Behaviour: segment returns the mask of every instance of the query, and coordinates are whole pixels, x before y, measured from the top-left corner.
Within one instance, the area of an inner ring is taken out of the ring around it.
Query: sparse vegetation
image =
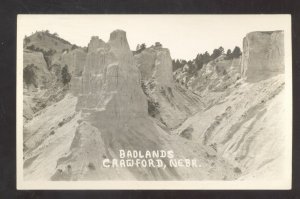
[[[180,68],[183,68],[186,63],[187,65],[187,61],[186,60],[178,59],[174,60],[173,58],[172,63],[173,71],[175,71]]]
[[[140,44],[138,44],[136,48],[136,51],[133,51],[134,56],[135,55],[140,53],[144,50],[146,49],[146,44],[144,43]]]
[[[162,44],[159,42],[155,42],[155,47],[162,47]]]
[[[79,48],[77,45],[73,44],[71,48],[71,50],[73,50]]]
[[[242,173],[241,169],[239,167],[235,167],[234,170],[235,173],[240,174]]]
[[[159,114],[159,103],[152,100],[149,100],[148,98],[148,112],[151,117],[154,117]]]
[[[25,36],[24,41],[24,45],[26,46],[29,42],[30,44],[30,40],[31,41],[29,37]]]
[[[225,59],[229,60],[230,59],[239,58],[242,54],[241,50],[240,48],[236,46],[232,52],[230,51],[232,50],[228,49],[226,55]]]
[[[94,164],[90,162],[88,165],[88,168],[91,170],[95,170],[96,169]]]
[[[60,41],[65,44],[71,45],[71,43],[59,37],[60,36],[56,33],[51,34],[49,31],[50,30],[46,30],[41,32],[43,33],[41,34],[44,34],[50,37]]]
[[[180,136],[190,140],[192,139],[192,134],[194,130],[192,127],[187,127],[187,128],[183,130],[180,134]]]
[[[212,54],[210,55],[206,50],[206,52],[202,54],[202,53],[197,54],[196,58],[192,60],[187,61],[185,60],[177,59],[172,60],[173,71],[175,71],[180,68],[182,68],[187,64],[189,67],[188,73],[192,74],[201,69],[204,65],[220,56],[225,52],[223,47],[221,46],[218,48],[214,49]],[[236,46],[233,51],[232,53],[230,49],[227,50],[225,59],[229,59],[238,58],[242,53],[239,47]]]
[[[47,50],[37,47],[33,46],[35,45],[32,45],[25,47],[30,50],[40,52],[42,53],[47,64],[48,68],[49,69],[51,65],[51,58],[56,52],[56,50],[50,49],[46,51]]]
[[[61,73],[62,77],[63,84],[65,85],[69,83],[71,79],[71,76],[68,69],[68,65],[65,65],[62,69]]]
[[[210,148],[211,146],[217,153],[217,143],[212,143],[214,144],[210,144]]]
[[[212,54],[210,58],[212,60],[216,59],[217,58],[224,53],[224,48],[222,47],[217,48],[219,49],[214,49]]]
[[[41,52],[45,55],[43,56],[51,56],[56,53],[56,50],[52,49],[47,50],[37,47],[33,46],[35,45],[32,45],[25,47],[30,50],[35,51]]]
[[[37,87],[36,76],[34,70],[38,67],[33,64],[29,64],[31,65],[28,65],[24,68],[23,73],[23,78],[26,85],[30,85],[31,84],[35,86],[36,87]]]

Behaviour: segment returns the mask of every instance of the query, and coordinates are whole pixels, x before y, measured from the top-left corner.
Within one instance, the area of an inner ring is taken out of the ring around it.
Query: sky
[[[160,42],[165,47],[169,49],[173,59],[183,59],[190,60],[195,58],[198,53],[203,53],[207,51],[212,54],[212,50],[221,46],[226,50],[232,49],[236,46],[242,47],[242,42],[247,33],[255,31],[263,31],[284,30],[286,27],[286,23],[289,19],[289,15],[18,15],[18,36],[28,36],[37,31],[48,30],[52,33],[57,33],[62,38],[74,44],[84,47],[89,43],[91,36],[99,36],[103,41],[108,41],[110,33],[118,28],[126,31],[127,39],[131,49],[135,51],[137,44],[145,43],[148,47],[156,42]]]

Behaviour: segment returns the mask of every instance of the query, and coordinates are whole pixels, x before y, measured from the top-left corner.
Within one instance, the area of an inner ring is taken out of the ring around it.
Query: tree
[[[220,47],[219,49],[214,49],[212,54],[211,57],[212,60],[217,58],[218,57],[222,54],[222,51],[220,50],[224,50],[223,51],[225,50]]]
[[[232,53],[231,49],[228,49],[226,53],[225,61],[226,60],[232,59]]]
[[[203,54],[198,54],[195,59],[195,64],[197,68],[197,70],[200,70],[203,66],[204,62],[203,64]]]
[[[227,57],[231,56],[231,52],[232,53],[230,49],[228,49],[226,53]]]
[[[71,48],[71,50],[77,49],[79,47],[77,45],[73,44]]]
[[[25,35],[24,42],[24,43],[26,46],[29,42],[30,44],[31,39],[30,41],[30,38]]]
[[[155,42],[155,46],[158,47],[162,47],[162,44],[159,42]]]
[[[151,100],[147,100],[148,102],[148,112],[151,117],[154,117],[159,114],[159,110],[160,106],[159,103]]]
[[[207,64],[211,59],[211,58],[210,54],[206,51],[203,55],[203,64]]]
[[[144,43],[143,42],[140,46],[140,50],[142,50],[146,49],[146,44]]]
[[[29,64],[31,65],[28,65],[24,68],[23,73],[23,78],[26,85],[28,85],[32,84],[36,87],[37,87],[36,76],[34,71],[36,67],[37,68],[34,64]]]
[[[68,65],[65,65],[62,69],[61,73],[62,77],[63,84],[65,85],[69,83],[71,79],[71,76],[68,70]]]
[[[186,60],[183,60],[179,59],[181,60],[175,59],[177,60],[172,60],[172,65],[173,71],[175,71],[180,68],[183,68],[184,65],[188,63]],[[191,60],[190,62],[189,60],[189,64],[192,64]]]
[[[140,44],[138,44],[136,48],[136,51],[132,53],[135,54],[133,55],[141,53],[142,51],[146,49],[146,44],[144,43]]]
[[[136,50],[137,52],[140,48],[140,44],[138,44],[136,48]]]
[[[236,46],[233,51],[232,54],[232,58],[236,58],[240,57],[242,53],[240,48],[237,46]]]
[[[31,46],[27,46],[26,48],[33,51],[35,50],[35,46],[33,45],[29,45]]]
[[[224,53],[224,49],[221,45],[218,50],[221,52],[222,55]]]

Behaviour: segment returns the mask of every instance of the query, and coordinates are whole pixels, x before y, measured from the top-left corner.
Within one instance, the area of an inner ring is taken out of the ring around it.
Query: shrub
[[[35,86],[36,87],[37,87],[36,76],[34,71],[37,67],[33,64],[29,64],[31,65],[28,65],[24,68],[23,73],[23,77],[25,84],[29,85],[31,84]]]
[[[27,45],[29,42],[30,44],[30,40],[31,41],[29,37],[25,36],[24,40],[24,44]]]
[[[62,77],[63,84],[65,85],[69,83],[71,79],[71,76],[68,70],[68,66],[66,64],[62,69],[61,73]]]
[[[237,45],[231,53],[231,50],[229,49],[228,48],[225,59],[227,60],[237,58],[239,58],[242,54],[241,50]]]
[[[136,48],[136,51],[133,51],[133,55],[139,54],[140,53],[144,50],[146,49],[146,44],[144,43],[140,44],[138,44]]]
[[[71,50],[77,49],[79,47],[76,45],[72,45]]]
[[[238,174],[242,173],[241,169],[239,167],[235,167],[234,170],[234,172]]]
[[[194,130],[192,127],[187,127],[189,128],[184,129],[180,134],[181,137],[191,140],[192,138],[192,134]]]
[[[91,170],[95,170],[96,169],[94,164],[90,162],[88,165],[88,168]]]
[[[151,117],[155,117],[158,113],[159,115],[159,103],[151,100],[148,100],[148,112]]]

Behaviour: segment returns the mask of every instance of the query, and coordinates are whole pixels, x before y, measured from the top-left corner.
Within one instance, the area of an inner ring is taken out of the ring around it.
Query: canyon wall
[[[43,87],[50,83],[52,76],[51,78],[51,73],[49,72],[47,68],[47,64],[41,52],[37,52],[26,50],[23,53],[23,63],[24,79],[25,83],[24,86],[27,87]]]
[[[102,43],[93,37],[89,45],[85,66],[83,70],[82,76],[79,80],[81,90],[78,94],[77,110],[82,110],[86,112],[100,112],[104,114],[105,125],[111,122],[115,124],[117,119],[144,116],[147,116],[147,102],[144,94],[141,88],[141,80],[140,73],[136,66],[126,38],[126,33],[121,30],[117,30],[111,33],[109,43]]]
[[[242,70],[242,74],[246,79],[247,81],[252,82],[260,81],[281,73],[284,73],[284,35],[283,31],[262,31],[260,32],[252,32],[247,34],[243,41],[243,53]]]
[[[199,97],[190,91],[175,84],[173,77],[172,66],[172,60],[169,49],[163,48],[161,44],[156,44],[137,53],[134,57],[141,74],[142,80],[142,87],[144,92],[147,97],[148,105],[148,114],[159,121],[156,122],[169,129],[174,128],[179,125],[189,116],[202,109],[203,107]]]
[[[136,55],[135,54],[135,59],[137,62],[137,67],[140,69],[143,81],[148,81],[152,79],[162,86],[172,87],[173,83],[172,66],[172,61],[169,50],[167,48],[163,48],[160,46],[153,46],[144,50],[140,53]]]
[[[66,65],[68,66],[68,69],[72,76],[81,76],[81,74],[82,74],[86,59],[86,52],[83,51],[83,49],[78,49],[80,48],[76,49],[75,49],[67,53],[62,54],[62,58],[61,65],[62,67]]]

